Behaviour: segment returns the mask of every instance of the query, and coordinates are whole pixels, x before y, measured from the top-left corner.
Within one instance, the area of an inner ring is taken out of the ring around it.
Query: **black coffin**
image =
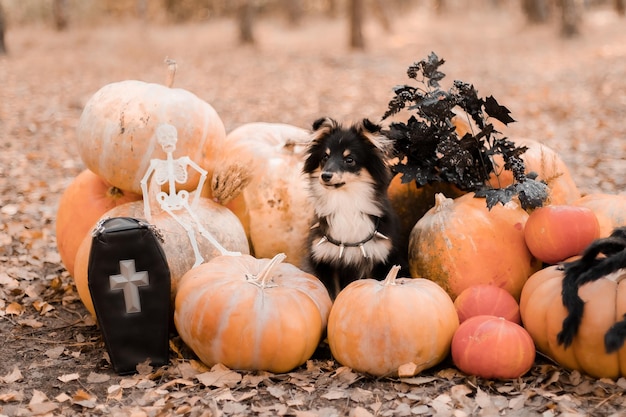
[[[119,374],[128,374],[136,372],[136,365],[150,359],[152,365],[159,366],[167,364],[169,351],[170,273],[166,258],[160,243],[160,237],[153,227],[144,221],[127,217],[116,217],[102,220],[94,229],[88,268],[88,284],[98,321],[113,368]]]

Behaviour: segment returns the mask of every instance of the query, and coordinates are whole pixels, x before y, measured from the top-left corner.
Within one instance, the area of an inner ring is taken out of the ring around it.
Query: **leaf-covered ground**
[[[98,329],[81,304],[56,250],[54,228],[57,202],[63,190],[84,167],[73,145],[76,125],[85,101],[104,84],[125,79],[165,82],[165,57],[178,61],[177,86],[190,90],[216,107],[228,131],[246,122],[263,121],[288,123],[304,127],[320,116],[330,115],[343,122],[368,117],[379,121],[396,84],[404,83],[406,66],[434,51],[447,62],[442,68],[449,78],[473,83],[481,96],[494,95],[518,120],[505,133],[540,140],[560,152],[583,193],[626,191],[626,37],[625,22],[608,9],[587,12],[581,37],[567,41],[558,37],[556,25],[528,27],[516,9],[488,10],[453,10],[441,16],[423,7],[394,17],[393,31],[387,33],[372,19],[366,29],[369,46],[363,53],[346,48],[347,30],[342,20],[311,19],[295,30],[279,19],[264,21],[257,26],[259,43],[256,47],[238,47],[236,27],[229,20],[177,26],[145,25],[132,21],[111,22],[93,27],[78,24],[63,34],[39,26],[11,27],[7,39],[10,56],[0,58],[0,361],[0,415],[111,415],[126,416],[187,415],[191,416],[280,415],[312,416],[501,415],[618,415],[626,405],[623,396],[626,380],[596,380],[565,370],[540,357],[530,373],[515,381],[489,381],[460,374],[448,361],[411,379],[373,379],[344,368],[327,358],[315,359],[290,374],[278,375],[203,368],[176,338],[171,341],[171,366],[154,369],[141,365],[137,376],[119,377],[110,369]]]

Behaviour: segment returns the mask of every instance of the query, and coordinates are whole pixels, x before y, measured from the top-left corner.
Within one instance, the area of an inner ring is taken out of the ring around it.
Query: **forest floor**
[[[108,363],[100,332],[80,301],[55,246],[55,220],[57,204],[64,189],[84,167],[74,145],[75,129],[83,107],[94,92],[108,83],[128,79],[164,83],[166,56],[178,62],[176,86],[193,92],[216,108],[228,131],[244,123],[260,121],[288,123],[306,128],[318,117],[329,115],[343,122],[367,117],[379,121],[392,95],[392,86],[407,83],[406,67],[434,52],[445,60],[446,81],[457,79],[474,84],[481,97],[492,95],[511,110],[515,122],[506,131],[507,136],[535,138],[556,150],[567,163],[581,192],[626,192],[626,23],[611,10],[593,10],[586,13],[581,36],[566,40],[559,37],[556,25],[528,26],[516,10],[454,10],[442,15],[420,8],[393,17],[393,30],[386,33],[374,19],[366,25],[367,48],[362,52],[348,49],[346,21],[310,18],[294,29],[277,17],[257,24],[257,46],[238,46],[236,25],[228,20],[179,25],[151,25],[129,20],[98,25],[77,24],[62,33],[43,26],[10,27],[7,36],[9,55],[0,58],[0,341],[0,415],[92,415],[137,416],[176,415],[198,416],[279,415],[303,416],[513,415],[528,416],[619,415],[626,406],[626,378],[597,380],[563,369],[540,355],[530,373],[516,380],[494,381],[463,375],[447,361],[412,378],[373,378],[353,372],[328,358],[315,359],[290,373],[237,372],[219,367],[204,369],[175,337],[171,342],[171,365],[158,368],[142,365],[135,376],[116,376]]]

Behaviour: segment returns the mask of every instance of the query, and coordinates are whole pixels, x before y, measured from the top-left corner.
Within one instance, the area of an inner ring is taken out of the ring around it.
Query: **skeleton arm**
[[[144,215],[147,221],[151,222],[150,195],[149,197],[148,181],[150,177],[151,177],[155,170],[155,161],[154,159],[150,161],[150,165],[144,176],[140,182],[142,191],[144,207]]]
[[[188,165],[199,173],[200,173],[200,177],[191,207],[194,209],[197,207],[198,203],[207,175],[207,171],[205,170],[192,160],[188,157],[184,157],[184,162],[188,164]]]

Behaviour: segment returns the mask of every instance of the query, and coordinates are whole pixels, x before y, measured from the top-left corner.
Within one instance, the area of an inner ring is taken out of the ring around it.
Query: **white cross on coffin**
[[[141,312],[141,307],[138,287],[143,286],[147,286],[149,283],[148,271],[144,271],[136,272],[135,260],[124,260],[120,261],[120,274],[110,276],[110,286],[111,290],[122,290],[123,292],[125,303],[127,313]]]

